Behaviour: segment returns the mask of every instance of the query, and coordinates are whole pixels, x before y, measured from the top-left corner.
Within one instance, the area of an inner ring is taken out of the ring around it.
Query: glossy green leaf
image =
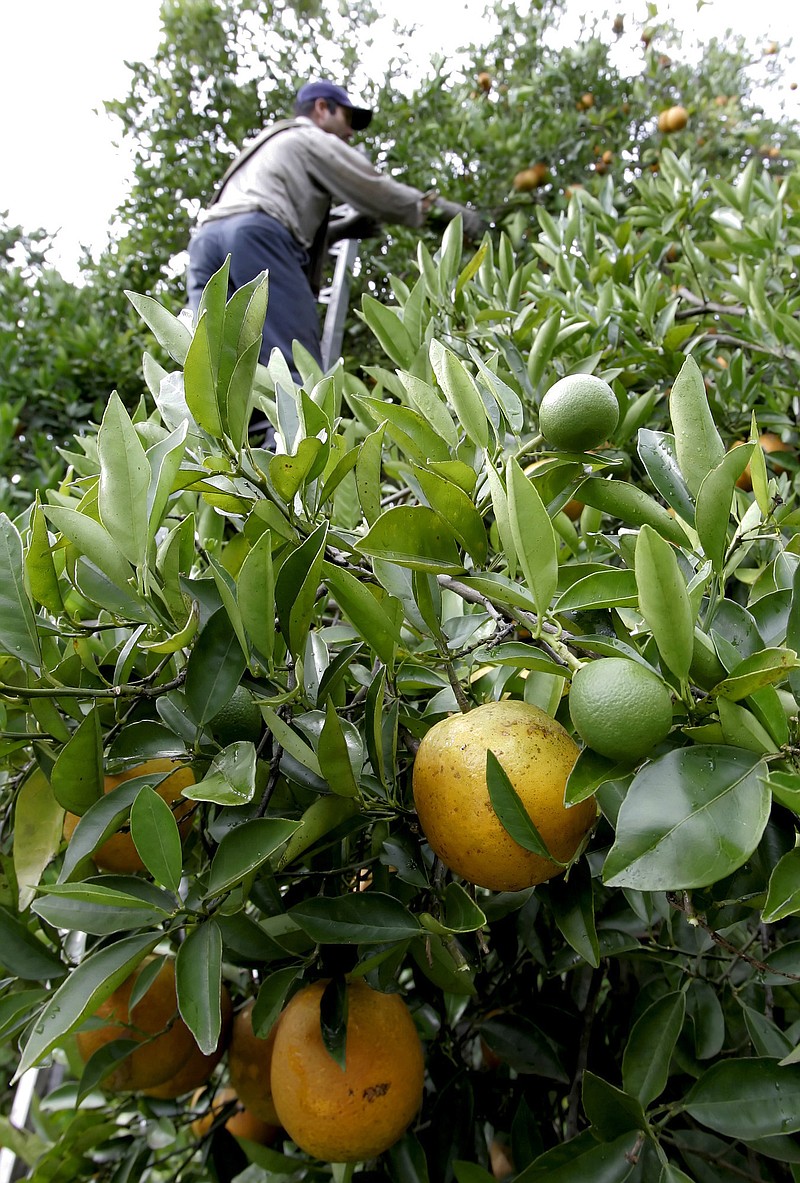
[[[565,792],[565,804],[575,805],[591,796],[606,782],[624,773],[625,765],[619,765],[588,748],[583,748],[580,752],[567,781]]]
[[[40,768],[35,767],[22,784],[16,799],[13,845],[13,864],[19,892],[18,905],[21,911],[28,907],[41,880],[42,874],[57,852],[61,843],[63,827],[64,809],[58,804],[49,781]]]
[[[637,1019],[631,1028],[622,1061],[623,1084],[626,1092],[646,1107],[661,1095],[667,1083],[673,1053],[683,1026],[686,1004],[685,996],[681,991],[664,995],[651,1004]]]
[[[542,1155],[515,1177],[515,1183],[623,1183],[634,1174],[635,1166],[633,1159],[640,1135],[638,1131],[631,1129],[612,1142],[598,1143],[589,1131],[585,1131],[577,1136],[562,1143]]]
[[[528,814],[519,796],[505,771],[493,752],[490,749],[487,753],[486,768],[486,781],[492,807],[506,832],[523,848],[560,865],[564,865],[549,852],[534,823]]]
[[[254,818],[229,831],[222,839],[212,861],[205,898],[223,894],[264,865],[270,857],[298,828],[300,822],[279,818]]]
[[[161,933],[148,933],[126,937],[93,953],[77,966],[46,1002],[22,1050],[15,1079],[39,1062],[71,1031],[87,1016],[94,1013],[102,1002],[126,979],[147,953],[151,951],[161,938]]]
[[[474,380],[462,361],[450,349],[434,339],[430,344],[429,355],[436,379],[466,434],[476,445],[486,448],[489,442],[489,425],[484,404]]]
[[[637,451],[651,481],[659,494],[688,524],[694,524],[695,509],[692,496],[682,476],[678,462],[674,436],[668,433],[640,428],[637,439]]]
[[[471,558],[473,566],[485,566],[488,553],[488,543],[486,527],[471,498],[456,484],[430,471],[414,467],[413,474],[430,506],[440,515],[453,535]]]
[[[386,424],[382,423],[378,429],[367,436],[359,448],[355,469],[356,486],[359,502],[367,524],[371,526],[381,514],[381,476],[384,439]]]
[[[289,909],[289,916],[316,942],[322,944],[381,944],[404,940],[420,933],[419,921],[400,901],[386,894],[371,891],[362,893],[351,893],[337,897],[315,897]]]
[[[155,444],[147,450],[146,457],[151,474],[150,483],[147,493],[147,520],[149,537],[153,539],[162,524],[170,496],[175,490],[181,463],[185,454],[188,424],[185,422],[180,424],[164,439]]]
[[[296,965],[276,970],[266,976],[261,985],[253,1009],[251,1019],[254,1033],[258,1039],[267,1037],[284,1006],[290,988],[299,975]]]
[[[766,648],[760,652],[744,659],[730,671],[729,675],[714,687],[714,695],[734,701],[739,701],[750,696],[763,687],[783,682],[791,671],[800,668],[800,662],[794,650],[781,648]]]
[[[321,440],[313,437],[301,440],[294,455],[279,454],[273,457],[269,464],[269,480],[278,494],[287,504],[291,503],[297,493],[309,477],[324,446]]]
[[[728,534],[735,484],[745,469],[752,449],[751,444],[732,449],[716,467],[711,470],[703,480],[697,495],[695,525],[705,554],[711,561],[717,574],[722,574],[728,542]]]
[[[306,640],[314,614],[321,577],[328,531],[327,523],[323,523],[286,559],[277,576],[275,586],[275,598],[278,618],[285,643],[293,655],[300,656],[305,650]]]
[[[364,294],[362,298],[362,310],[363,318],[387,355],[397,366],[406,369],[410,368],[416,353],[416,349],[397,311],[384,305],[371,296]]]
[[[309,849],[327,837],[331,832],[354,816],[359,812],[358,803],[351,797],[338,796],[332,793],[318,798],[308,806],[301,817],[299,826],[289,839],[277,865],[277,869],[281,870],[299,858]]]
[[[315,751],[278,713],[266,706],[262,706],[261,711],[269,729],[280,746],[304,767],[321,778],[321,771]]]
[[[175,907],[158,907],[144,899],[124,892],[105,887],[98,883],[81,883],[68,895],[54,885],[47,893],[33,902],[32,910],[52,925],[65,930],[80,931],[103,936],[139,928],[154,928],[168,918]]]
[[[244,559],[236,580],[237,604],[243,625],[257,652],[269,661],[273,658],[275,634],[275,598],[271,532],[267,530],[259,536]]]
[[[53,615],[60,615],[64,609],[60,585],[56,571],[46,523],[43,511],[37,495],[37,500],[31,516],[31,531],[27,550],[25,554],[25,573],[32,598],[50,611]]]
[[[43,508],[45,515],[53,524],[77,549],[118,587],[127,590],[133,571],[120,548],[102,524],[80,511],[65,507],[47,505]]]
[[[707,474],[721,463],[725,455],[725,448],[713,420],[701,372],[693,356],[687,356],[680,371],[673,384],[669,402],[670,415],[674,432],[677,457],[681,472],[690,491],[696,496]]]
[[[564,674],[564,667],[545,655],[535,644],[511,641],[478,652],[481,661],[494,665],[504,665],[559,676]]]
[[[725,744],[737,746],[759,755],[768,755],[776,751],[776,745],[770,734],[750,711],[726,698],[718,698],[717,708]]]
[[[770,924],[800,912],[800,849],[794,849],[782,856],[770,875],[767,897],[762,910],[762,918],[764,922]]]
[[[215,439],[222,439],[223,428],[217,394],[215,369],[209,335],[209,319],[207,313],[200,317],[184,361],[184,389],[187,406],[197,424]]]
[[[334,703],[329,697],[326,704],[325,721],[319,736],[317,747],[317,755],[321,773],[334,794],[345,797],[358,797],[359,790],[351,760],[350,753]]]
[[[610,607],[635,607],[638,603],[638,593],[635,573],[631,570],[610,568],[606,570],[593,572],[575,581],[559,598],[554,607],[556,613],[590,608],[595,609]]]
[[[662,660],[677,677],[683,680],[688,677],[694,649],[694,618],[685,581],[673,549],[654,529],[646,525],[640,531],[635,550],[635,571],[640,610],[653,635]]]
[[[639,487],[621,480],[596,477],[588,477],[576,488],[575,497],[587,505],[598,509],[630,526],[650,525],[665,539],[679,546],[687,546],[687,537],[681,526],[662,506]]]
[[[785,645],[800,654],[800,564],[795,571],[792,584],[792,596],[789,614],[787,619]],[[800,670],[792,670],[789,675],[789,684],[796,700],[800,699]]]
[[[459,438],[458,431],[450,410],[433,386],[414,375],[400,371],[397,376],[418,413],[428,422],[435,433],[453,450],[457,447]]]
[[[209,1056],[217,1049],[221,1030],[221,991],[222,939],[219,928],[213,919],[207,919],[190,930],[184,941],[179,945],[175,966],[175,976],[178,1008],[181,1016],[191,1031],[202,1053]]]
[[[589,964],[596,969],[600,963],[599,945],[596,928],[593,883],[588,863],[584,859],[571,869],[568,877],[555,878],[546,885],[543,892],[560,931],[570,946]]]
[[[607,886],[633,888],[644,891],[677,890],[707,886],[732,873],[748,859],[760,840],[769,816],[769,794],[762,781],[764,768],[757,755],[722,745],[673,750],[646,765],[635,775],[617,817],[616,839],[605,861],[603,876]]]
[[[98,489],[98,508],[101,522],[127,560],[138,568],[144,561],[149,540],[148,495],[151,483],[151,469],[143,446],[119,395],[114,392],[109,399],[97,436],[97,447],[100,464],[100,475]]]
[[[184,788],[183,795],[192,800],[212,802],[221,805],[235,806],[249,803],[253,798],[256,788],[256,749],[252,741],[234,741],[215,756],[201,781]]]
[[[329,1054],[343,1072],[346,1068],[346,1047],[348,1004],[346,983],[343,974],[334,974],[325,986],[320,1001],[320,1030],[323,1044]]]
[[[101,723],[98,709],[93,707],[82,720],[57,757],[50,776],[54,796],[62,807],[79,815],[102,796],[104,785]]]
[[[154,298],[125,290],[125,295],[173,360],[183,366],[192,338],[191,332],[178,318],[168,311]]]
[[[781,1066],[773,1058],[725,1059],[712,1065],[691,1088],[684,1099],[684,1107],[693,1119],[725,1136],[747,1140],[797,1132],[800,1128],[800,1065],[792,1064]]]
[[[19,532],[5,513],[0,513],[0,648],[20,661],[38,667],[41,663],[41,652],[34,611],[24,583],[23,547]]]
[[[10,974],[25,981],[40,981],[58,980],[67,973],[67,968],[53,949],[39,938],[33,931],[7,908],[0,906],[0,965]]]
[[[584,1071],[582,1081],[582,1097],[584,1110],[591,1124],[593,1133],[604,1142],[611,1142],[629,1130],[647,1130],[647,1122],[642,1105],[636,1098],[611,1084],[590,1071]]]
[[[405,567],[440,574],[459,574],[463,569],[454,538],[438,514],[427,506],[393,506],[380,516],[356,547],[364,553]]]
[[[516,1072],[541,1076],[548,1079],[566,1083],[568,1078],[560,1058],[557,1046],[548,1034],[526,1017],[521,1015],[500,1014],[487,1018],[480,1026],[481,1037],[496,1054]]]
[[[261,347],[260,329],[257,338],[250,343],[238,357],[223,397],[223,415],[225,428],[235,448],[240,450],[247,442],[249,425],[254,403],[254,378]]]
[[[375,421],[385,427],[386,433],[403,454],[419,464],[424,465],[430,460],[444,462],[451,457],[451,449],[422,415],[414,409],[371,398],[363,397],[359,402],[368,409]]]
[[[182,865],[182,854],[181,839],[174,813],[164,799],[149,786],[144,786],[137,796],[131,808],[130,817],[131,838],[143,863],[156,882],[177,894],[180,884]]]
[[[547,613],[558,583],[558,548],[552,524],[540,496],[531,482],[523,473],[518,463],[512,459],[508,463],[506,474],[510,525],[518,561],[540,617]]]
[[[396,646],[401,642],[401,608],[399,602],[392,597],[381,599],[370,590],[368,585],[351,572],[326,562],[323,566],[322,576],[331,593],[346,616],[387,668],[393,668]]]
[[[188,661],[185,688],[186,700],[194,721],[201,725],[209,721],[229,700],[234,690],[239,683],[246,664],[245,657],[225,609],[219,609],[211,616],[198,636]]]
[[[101,797],[83,814],[68,844],[58,882],[68,882],[79,868],[82,861],[88,857],[127,820],[133,800],[144,785],[156,786],[169,774],[165,773],[132,777]]]

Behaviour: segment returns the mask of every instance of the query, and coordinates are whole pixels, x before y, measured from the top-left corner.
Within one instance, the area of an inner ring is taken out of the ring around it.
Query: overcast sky
[[[59,234],[56,262],[66,274],[73,274],[81,243],[99,251],[105,241],[108,222],[123,194],[128,167],[126,157],[114,145],[115,125],[102,114],[102,100],[123,96],[129,77],[124,61],[150,58],[158,45],[160,0],[0,0],[0,95],[3,171],[0,181],[0,208],[30,231],[41,226]],[[696,0],[661,0],[659,14],[673,15],[690,36],[709,37],[731,27],[745,35],[754,47],[771,38],[779,42],[784,59],[793,60],[800,51],[800,4],[795,0],[714,0],[696,12]],[[404,0],[400,10],[394,0],[384,0],[386,10],[420,26],[418,60],[426,62],[433,52],[452,53],[460,44],[479,38],[484,0]],[[570,0],[575,11],[599,16],[620,9],[630,14],[628,28],[633,29],[647,18],[647,4],[639,0]],[[789,112],[800,120],[800,90],[787,95]]]

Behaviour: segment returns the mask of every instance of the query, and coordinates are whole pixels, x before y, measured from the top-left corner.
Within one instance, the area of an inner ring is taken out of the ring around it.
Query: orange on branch
[[[274,1142],[280,1127],[270,1124],[255,1116],[243,1106],[234,1089],[227,1087],[218,1090],[208,1107],[192,1122],[191,1129],[198,1139],[207,1136],[215,1122],[227,1108],[231,1106],[231,1111],[224,1123],[224,1127],[233,1137],[242,1138],[263,1145],[269,1145]],[[191,1100],[191,1108],[196,1108],[200,1103],[203,1090],[198,1090]]]
[[[256,1037],[253,1029],[252,1018],[254,1003],[251,999],[234,1017],[228,1056],[228,1064],[231,1084],[245,1108],[258,1118],[272,1125],[280,1124],[273,1100],[270,1082],[270,1076],[277,1026],[277,1021],[265,1038]]]

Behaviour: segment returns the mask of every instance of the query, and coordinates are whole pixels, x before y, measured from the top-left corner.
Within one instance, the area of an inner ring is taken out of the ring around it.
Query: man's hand
[[[464,233],[468,239],[475,240],[480,239],[488,228],[488,223],[481,214],[474,210],[454,202],[449,201],[441,197],[437,197],[433,204],[435,210],[440,211],[449,221],[461,214]]]
[[[345,239],[360,239],[376,237],[382,234],[382,226],[378,220],[366,214],[354,213],[345,217],[331,220],[328,230],[328,242],[332,243]]]

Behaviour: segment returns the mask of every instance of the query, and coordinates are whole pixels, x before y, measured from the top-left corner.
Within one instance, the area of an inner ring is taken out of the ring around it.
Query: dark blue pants
[[[259,360],[266,365],[273,348],[278,348],[285,358],[296,381],[300,381],[292,356],[292,341],[297,339],[321,365],[320,326],[317,304],[304,269],[308,260],[308,254],[281,223],[263,212],[249,212],[207,222],[194,233],[190,241],[187,291],[189,307],[196,313],[205,284],[230,255],[229,296],[265,269],[269,272],[268,306]]]

